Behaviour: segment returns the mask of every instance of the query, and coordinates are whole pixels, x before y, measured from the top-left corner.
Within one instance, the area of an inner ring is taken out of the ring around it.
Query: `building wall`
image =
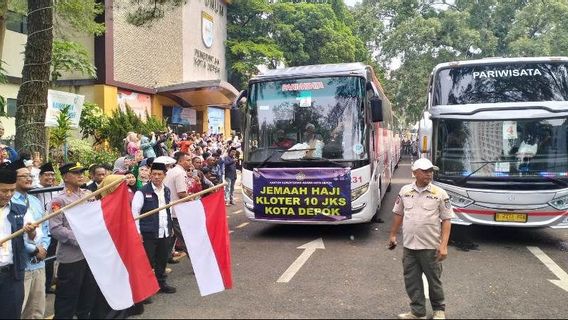
[[[22,74],[22,70],[24,63],[24,57],[25,45],[27,41],[27,35],[16,32],[10,30],[6,30],[6,31],[2,53],[2,59],[4,62],[2,65],[6,71],[6,75],[14,77],[21,78]]]
[[[163,18],[156,21],[149,27],[137,27],[130,24],[126,21],[127,12],[133,7],[129,5],[130,0],[116,0],[113,7],[113,27],[114,65],[114,80],[148,88],[152,88],[182,83],[182,6],[167,12]]]
[[[183,82],[206,80],[227,79],[225,52],[225,41],[227,37],[227,8],[225,2],[220,0],[189,0],[184,7],[183,16]],[[203,25],[204,16],[213,21],[213,31],[212,44],[210,48],[207,47],[203,38]]]

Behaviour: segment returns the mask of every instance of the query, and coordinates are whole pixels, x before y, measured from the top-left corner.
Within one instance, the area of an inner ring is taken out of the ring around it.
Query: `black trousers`
[[[165,270],[168,260],[170,256],[170,243],[171,239],[170,237],[164,238],[155,238],[154,235],[142,234],[143,242],[144,247],[150,262],[153,268],[158,282],[161,288],[165,283]]]
[[[56,259],[51,259],[45,262],[46,286],[46,291],[50,288],[53,283],[54,266],[55,260]],[[57,243],[58,243],[56,239],[52,237],[50,237],[50,244],[47,250],[47,257],[50,257],[55,256],[56,252]]]
[[[13,273],[13,267],[8,268],[3,268],[0,272],[0,319],[21,319],[22,306],[24,298],[24,284],[23,280],[15,280]]]
[[[96,301],[97,285],[89,267],[85,259],[72,263],[60,263],[58,267],[56,293],[54,309],[54,319],[71,319],[76,315],[78,319],[89,319]]]
[[[175,251],[176,240],[180,239],[179,240],[180,246],[181,251],[186,253],[187,255],[187,250],[181,229],[177,218],[172,218],[172,224],[174,236],[172,237],[171,238],[171,242],[172,252]]]

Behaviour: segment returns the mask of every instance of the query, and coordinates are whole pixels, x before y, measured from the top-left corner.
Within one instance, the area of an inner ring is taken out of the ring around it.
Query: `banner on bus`
[[[253,177],[253,192],[255,219],[277,220],[336,221],[351,219],[351,168],[259,168],[254,170]]]

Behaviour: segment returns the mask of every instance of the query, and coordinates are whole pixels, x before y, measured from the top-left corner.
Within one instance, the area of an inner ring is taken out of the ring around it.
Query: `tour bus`
[[[256,221],[287,224],[351,224],[368,222],[375,219],[382,199],[389,188],[397,157],[392,154],[398,150],[393,145],[393,118],[391,107],[372,68],[360,63],[315,65],[269,70],[249,80],[248,90],[243,91],[235,101],[233,110],[240,114],[243,136],[243,159],[242,182],[244,208],[247,218]]]
[[[495,58],[445,63],[435,66],[429,84],[427,109],[420,124],[419,142],[422,155],[430,158],[439,169],[434,176],[434,183],[447,191],[457,217],[451,222],[463,225],[477,224],[499,226],[568,228],[568,57],[535,57],[531,58]]]

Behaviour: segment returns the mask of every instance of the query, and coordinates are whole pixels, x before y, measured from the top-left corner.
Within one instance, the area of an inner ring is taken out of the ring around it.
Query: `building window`
[[[8,98],[7,101],[7,117],[16,117],[16,104],[17,100],[15,99]]]
[[[11,11],[8,11],[6,17],[6,29],[9,30],[20,33],[25,34],[27,34],[27,16],[22,14]]]

